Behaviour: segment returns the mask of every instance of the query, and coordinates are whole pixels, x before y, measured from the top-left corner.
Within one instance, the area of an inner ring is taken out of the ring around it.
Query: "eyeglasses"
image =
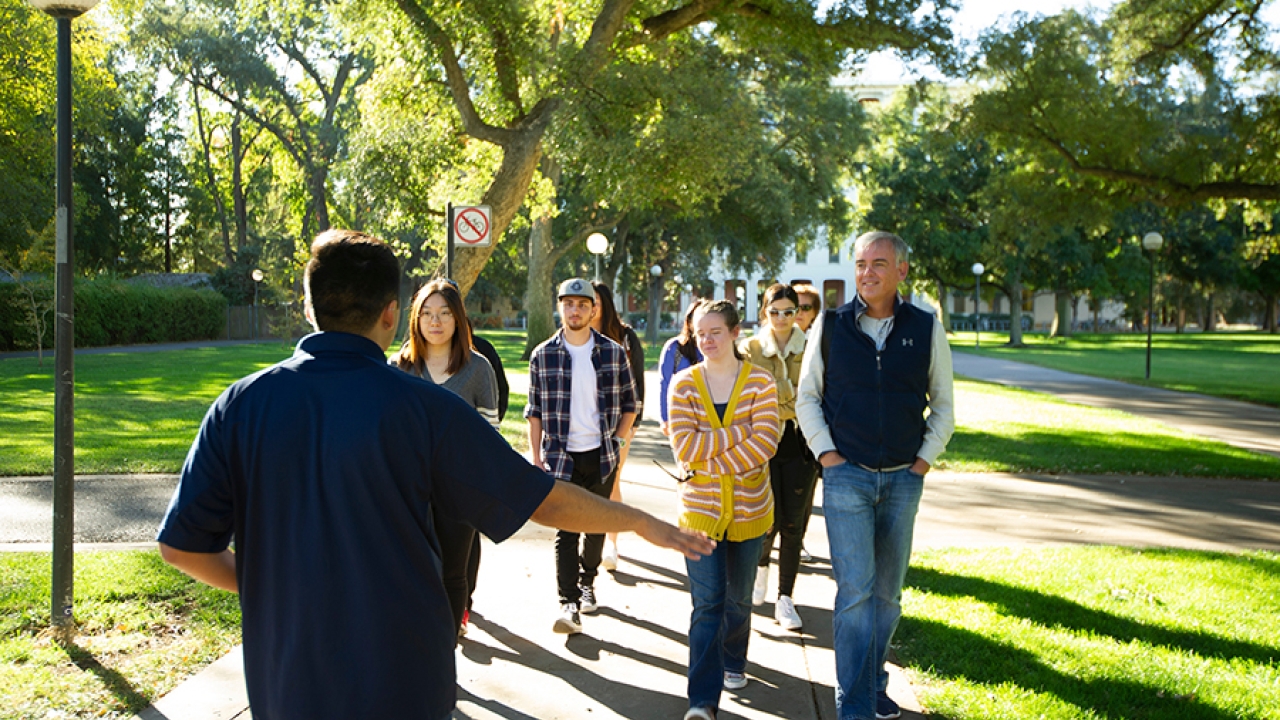
[[[767,310],[769,317],[780,317],[778,316],[789,318],[794,316],[796,312],[796,308],[789,308],[784,310],[780,310],[775,308],[771,308]]]
[[[802,312],[808,312],[812,311],[816,309],[814,305],[808,304],[800,304],[797,309]]]

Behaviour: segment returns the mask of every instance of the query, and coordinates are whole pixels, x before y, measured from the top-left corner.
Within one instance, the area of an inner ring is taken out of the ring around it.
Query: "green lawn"
[[[1034,472],[1100,474],[1130,474],[1280,479],[1280,459],[1193,436],[1155,421],[1116,411],[1067,403],[1048,395],[980,381],[956,380],[956,430],[940,463],[946,469],[968,472]]]
[[[1158,333],[1153,337],[1151,381],[1144,380],[1146,365],[1146,334],[1084,334],[1065,339],[1051,339],[1042,334],[1025,334],[1023,348],[1004,347],[1008,334],[982,332],[980,355],[1026,362],[1062,370],[1129,382],[1236,399],[1280,407],[1280,336],[1258,332],[1238,333],[1194,333],[1184,334]],[[952,335],[951,344],[955,350],[974,352],[974,332],[959,332]]]
[[[129,718],[240,642],[240,613],[236,595],[202,585],[166,565],[155,551],[135,552],[83,552],[76,554],[76,616],[79,634],[72,646],[52,643],[48,635],[50,598],[50,556],[46,553],[0,553],[0,720],[78,717]]]
[[[895,639],[899,659],[912,670],[921,699],[931,714],[954,720],[1022,718],[1073,719],[1226,720],[1230,718],[1280,718],[1280,615],[1275,611],[1280,592],[1280,555],[1258,552],[1237,555],[1187,551],[1075,546],[1060,548],[1012,548],[932,551],[915,555],[903,598],[904,616]]]
[[[1063,403],[1045,395],[963,380],[957,383],[957,432],[943,458],[945,467],[965,471],[1030,471],[1076,473],[1135,473],[1280,479],[1280,460],[1193,437],[1154,422],[1116,412]],[[78,473],[177,472],[208,405],[232,381],[290,355],[292,346],[269,344],[156,352],[83,355],[77,358],[76,463]],[[0,397],[6,398],[5,412],[0,415],[0,476],[48,474],[52,465],[52,365],[37,369],[34,359],[0,359]],[[485,331],[484,336],[496,345],[510,378],[527,374],[527,363],[520,360],[524,336],[518,331]],[[526,397],[514,392],[501,431],[518,450],[527,449],[527,429],[521,413]]]

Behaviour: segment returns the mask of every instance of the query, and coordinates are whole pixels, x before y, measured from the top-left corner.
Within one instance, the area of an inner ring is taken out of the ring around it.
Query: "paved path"
[[[1154,419],[1192,434],[1223,441],[1232,445],[1280,457],[1280,409],[1202,395],[1142,386],[1061,371],[999,358],[989,358],[957,350],[953,355],[955,374],[1055,395],[1067,401],[1090,406],[1114,409]]]
[[[688,598],[682,558],[624,535],[620,572],[598,580],[601,613],[585,619],[586,633],[566,639],[549,630],[556,610],[552,531],[531,524],[500,547],[486,542],[472,631],[459,648],[459,720],[680,717],[684,707]],[[1196,479],[939,473],[929,475],[917,525],[917,548],[1048,543],[1095,543],[1229,550],[1256,548],[1280,550],[1280,483]],[[772,619],[773,592],[754,620],[748,688],[724,696],[722,718],[833,718],[834,713],[830,615],[834,594],[820,509],[806,543],[819,562],[802,567],[795,596],[806,625],[805,633],[783,633]],[[173,475],[78,478],[77,539],[87,551],[96,542],[135,542],[146,548],[173,486]],[[151,720],[206,720],[249,717],[238,650],[187,682],[140,715]],[[1,549],[42,549],[48,538],[49,480],[41,478],[0,480],[0,537]],[[674,517],[675,489],[653,460],[670,464],[668,451],[653,422],[645,422],[624,475],[624,499],[661,517]],[[907,707],[906,718],[918,718],[919,704],[905,674],[895,668],[890,692]],[[1006,362],[989,379],[1036,376]],[[985,371],[965,362],[972,357],[957,352],[957,372],[975,378]],[[1057,379],[1057,391],[1083,393],[1081,382]]]

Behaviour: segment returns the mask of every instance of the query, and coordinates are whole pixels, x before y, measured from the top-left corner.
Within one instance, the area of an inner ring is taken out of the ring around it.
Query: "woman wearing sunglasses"
[[[451,280],[433,280],[422,287],[412,299],[408,327],[410,332],[399,351],[390,358],[389,363],[453,392],[478,411],[496,430],[499,422],[497,380],[492,366],[473,346],[471,327],[457,286]],[[455,520],[437,504],[433,504],[433,520],[440,545],[444,583],[454,618],[456,635],[466,635],[469,603],[479,562],[471,563],[476,531],[471,526]]]
[[[714,720],[722,689],[737,690],[747,686],[746,661],[750,632],[752,583],[764,536],[773,522],[773,502],[769,480],[769,459],[776,450],[780,430],[775,384],[767,372],[740,358],[736,345],[739,331],[739,314],[731,302],[719,301],[700,304],[692,317],[702,361],[674,376],[669,397],[669,428],[672,447],[688,479],[679,485],[680,527],[704,532],[718,543],[712,554],[685,562],[693,606],[689,631],[688,708],[684,720]]]
[[[755,605],[763,604],[768,587],[770,559],[775,536],[781,536],[779,551],[778,596],[775,606],[775,618],[782,628],[792,631],[802,630],[803,625],[792,599],[804,535],[805,517],[812,502],[817,472],[796,422],[795,401],[806,338],[805,333],[795,325],[799,303],[797,293],[788,285],[774,284],[765,291],[762,303],[762,323],[756,334],[742,345],[742,351],[752,363],[769,372],[776,383],[780,413],[783,429],[777,452],[770,461],[770,475],[776,506],[774,525],[765,540],[759,561],[752,599]]]

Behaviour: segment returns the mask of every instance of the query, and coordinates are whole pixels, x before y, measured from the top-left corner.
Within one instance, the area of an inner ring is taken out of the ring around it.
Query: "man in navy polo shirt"
[[[901,614],[901,593],[911,551],[914,524],[926,474],[946,447],[954,428],[951,354],[944,329],[932,313],[905,302],[898,292],[908,273],[909,248],[899,236],[885,232],[869,232],[855,240],[855,300],[822,315],[809,332],[808,348],[802,364],[796,410],[804,435],[823,468],[823,506],[837,591],[833,616],[833,638],[837,675],[836,701],[839,720],[888,720],[901,716],[898,706],[887,694],[886,654]]]
[[[499,542],[529,520],[585,532],[633,530],[652,542],[698,558],[714,545],[637,511],[554,480],[519,456],[477,413],[451,393],[386,365],[385,352],[394,336],[398,318],[399,265],[390,248],[369,236],[349,231],[329,231],[316,238],[306,270],[307,315],[319,332],[301,339],[293,357],[233,384],[212,404],[189,453],[158,537],[164,559],[202,582],[241,594],[246,683],[253,714],[259,720],[368,717],[449,718],[455,703],[454,638],[430,507],[435,502]]]

